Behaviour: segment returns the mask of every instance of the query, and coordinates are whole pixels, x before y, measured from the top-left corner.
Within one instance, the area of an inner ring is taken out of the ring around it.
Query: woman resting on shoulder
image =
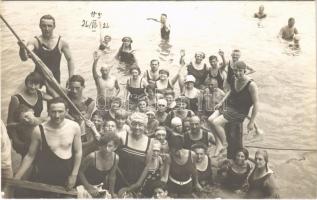
[[[221,169],[218,171],[218,175],[222,176],[223,180],[222,179],[222,184],[224,187],[237,193],[242,193],[240,192],[244,190],[244,188],[247,184],[247,179],[251,172],[253,167],[251,163],[252,162],[248,162],[249,152],[244,148],[237,150],[234,160],[226,160],[226,161],[222,163]]]
[[[99,185],[103,182],[104,189],[108,189],[113,198],[117,195],[114,194],[114,188],[116,180],[116,173],[117,165],[119,161],[119,156],[114,152],[120,144],[120,138],[115,135],[107,135],[103,136],[99,142],[100,146],[100,150],[90,153],[83,161],[80,168],[78,176],[81,183],[84,187],[89,193],[93,198],[101,197],[102,194],[98,191],[94,185]],[[105,183],[107,179],[109,183]]]
[[[249,187],[246,196],[246,198],[252,198],[250,199],[261,198],[268,198],[272,199],[275,198],[279,198],[278,189],[273,175],[273,171],[268,167],[268,155],[267,151],[263,150],[260,151],[260,150],[255,153],[255,167],[248,179],[248,185]]]

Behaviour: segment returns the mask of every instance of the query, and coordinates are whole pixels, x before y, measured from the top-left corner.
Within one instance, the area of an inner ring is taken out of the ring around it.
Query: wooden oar
[[[23,42],[20,38],[8,23],[3,17],[1,14],[0,17],[19,42],[27,52],[31,58],[37,65],[41,71],[43,75],[48,82],[51,87],[63,98],[64,98],[67,102],[83,120],[87,120],[77,107],[69,98],[65,93],[63,89],[59,84],[54,77],[52,73],[42,60],[32,51],[28,49],[28,48]],[[94,126],[93,126],[89,128],[91,128],[96,138],[99,138],[100,135]]]
[[[6,178],[2,178],[3,183],[13,187],[23,188],[41,191],[50,192],[69,195],[76,196],[77,196],[77,191],[73,189],[73,190],[68,191],[63,187],[62,186],[50,185],[42,183],[33,182],[29,181],[21,180]]]

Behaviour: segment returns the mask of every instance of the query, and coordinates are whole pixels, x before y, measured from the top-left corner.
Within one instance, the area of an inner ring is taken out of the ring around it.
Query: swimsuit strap
[[[142,84],[143,76],[140,81],[140,88],[142,88]]]

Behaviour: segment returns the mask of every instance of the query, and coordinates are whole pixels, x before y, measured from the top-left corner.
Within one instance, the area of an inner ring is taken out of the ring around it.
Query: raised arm
[[[220,68],[219,68],[221,72],[225,71],[226,63],[225,56],[224,58],[224,53],[220,48],[218,54],[219,54],[222,60],[222,62]]]
[[[30,146],[27,154],[22,161],[22,162],[19,168],[14,177],[14,178],[19,179],[23,178],[22,177],[29,168],[33,162],[38,151],[38,150],[40,143],[41,137],[39,129],[39,127],[36,127],[32,133]]]
[[[69,75],[69,79],[73,74],[74,76],[74,71],[75,69],[74,64],[74,60],[73,60],[69,46],[69,45],[66,41],[62,40],[62,45],[61,50],[64,54],[65,58],[67,61]]]
[[[116,78],[115,83],[116,95],[114,96],[118,96],[118,95],[120,92],[120,87],[117,79]]]
[[[251,82],[249,86],[249,91],[251,95],[253,106],[250,120],[247,126],[248,130],[250,131],[254,128],[254,124],[256,116],[258,112],[258,90],[256,84],[253,82]]]
[[[93,59],[94,59],[92,67],[93,78],[94,78],[96,86],[97,86],[98,89],[99,87],[99,80],[98,82],[99,76],[97,72],[97,67],[98,61],[101,55],[97,52],[99,51],[95,51],[93,54]]]
[[[159,20],[155,18],[147,18],[147,20],[150,20],[161,23],[160,20]]]

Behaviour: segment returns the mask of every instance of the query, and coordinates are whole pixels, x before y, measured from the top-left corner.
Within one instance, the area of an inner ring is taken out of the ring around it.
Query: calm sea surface
[[[20,37],[27,40],[40,33],[38,25],[40,16],[50,13],[56,18],[56,26],[55,33],[61,35],[69,42],[72,54],[75,61],[76,73],[81,74],[87,81],[84,95],[95,97],[96,93],[91,71],[93,50],[98,46],[99,30],[93,33],[91,29],[82,27],[83,20],[92,21],[91,11],[102,13],[100,20],[109,24],[109,29],[103,29],[103,33],[112,35],[111,47],[116,50],[120,47],[122,36],[131,36],[139,65],[144,71],[149,65],[149,61],[153,58],[162,57],[161,66],[170,70],[175,73],[177,68],[174,64],[178,62],[180,49],[185,49],[187,60],[191,60],[195,51],[204,51],[207,55],[216,54],[220,48],[224,51],[228,59],[233,48],[239,48],[242,53],[241,59],[258,71],[251,76],[259,86],[260,111],[256,120],[260,128],[265,131],[264,140],[252,143],[251,145],[281,148],[308,149],[317,149],[316,140],[316,28],[315,2],[309,2],[163,2],[14,2],[2,2],[2,14],[16,31]],[[317,166],[316,153],[307,153],[296,151],[269,150],[270,156],[270,163],[276,174],[283,198],[316,198]],[[8,104],[11,96],[15,94],[21,86],[27,73],[33,70],[32,61],[22,63],[18,56],[18,48],[16,40],[6,27],[1,22],[1,118],[6,121]],[[301,36],[301,53],[297,56],[292,56],[285,54],[285,44],[281,44],[276,38],[280,28],[287,24],[288,17],[294,17]],[[169,56],[161,55],[159,46],[160,40],[159,31],[160,25],[152,21],[146,21],[147,17],[159,17],[161,13],[166,13],[172,26],[171,41],[172,48]],[[262,3],[268,16],[263,22],[263,28],[257,28],[257,21],[251,17]],[[62,64],[62,83],[65,84],[67,72],[66,62],[63,57]],[[125,83],[127,78],[121,75],[114,69],[112,73],[119,77],[119,83]],[[250,149],[253,156],[255,149]]]

